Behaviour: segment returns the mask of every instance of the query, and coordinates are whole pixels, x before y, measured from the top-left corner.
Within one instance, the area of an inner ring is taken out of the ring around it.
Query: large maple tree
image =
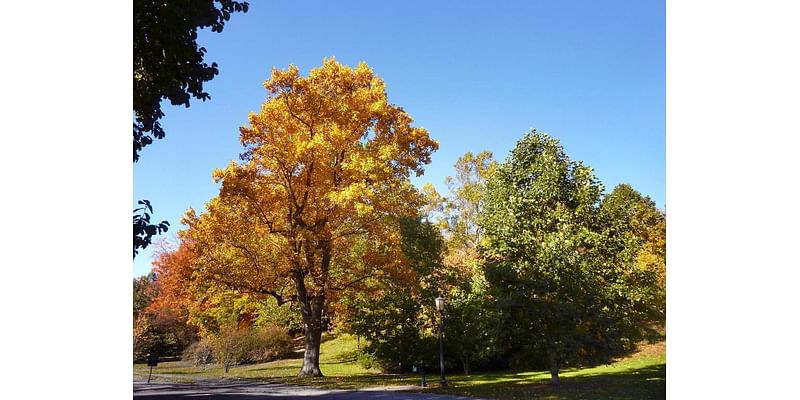
[[[273,69],[271,78],[264,83],[268,96],[260,111],[249,115],[249,125],[241,127],[241,141],[245,148],[240,162],[214,172],[215,181],[222,183],[219,195],[209,202],[204,213],[197,215],[190,210],[183,221],[190,227],[181,235],[196,256],[193,279],[204,279],[244,293],[272,296],[280,303],[297,302],[302,315],[306,342],[304,361],[298,376],[320,376],[319,353],[324,314],[346,290],[355,290],[368,279],[377,275],[403,275],[408,269],[401,249],[398,216],[417,216],[422,199],[409,180],[412,173],[420,176],[438,145],[423,127],[412,127],[412,119],[402,108],[388,102],[385,83],[364,62],[353,68],[327,58],[321,67],[313,70],[304,78],[294,65],[285,70]]]

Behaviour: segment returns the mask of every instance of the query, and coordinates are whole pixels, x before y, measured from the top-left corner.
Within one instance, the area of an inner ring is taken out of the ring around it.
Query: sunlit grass
[[[612,364],[588,368],[568,368],[560,372],[561,385],[556,387],[550,386],[550,375],[548,371],[539,371],[512,373],[490,373],[469,375],[452,375],[447,377],[450,388],[433,388],[435,392],[496,399],[575,399],[588,398],[611,399],[651,399],[666,398],[666,354],[662,352],[654,354],[639,354]]]
[[[182,361],[162,362],[154,369],[153,374],[187,375],[210,378],[237,378],[246,379],[269,378],[294,378],[299,371],[302,364],[302,358],[293,358],[264,363],[231,367],[228,373],[224,374],[224,368],[219,365],[212,365],[205,367],[194,367]],[[357,342],[355,338],[349,335],[342,335],[335,338],[328,337],[321,345],[320,352],[320,368],[327,377],[339,377],[357,375],[377,375],[378,371],[365,369],[356,362],[355,355],[357,348]],[[148,375],[149,369],[145,364],[134,364],[134,375],[139,377]]]
[[[588,368],[565,368],[560,373],[562,384],[556,388],[550,385],[550,373],[545,371],[479,373],[470,375],[451,374],[446,377],[450,387],[438,388],[438,373],[427,374],[429,388],[411,390],[481,397],[492,399],[575,399],[590,398],[613,399],[641,399],[664,398],[666,390],[666,355],[664,342],[644,346],[640,352],[615,363]],[[419,386],[419,376],[414,374],[382,374],[376,370],[363,368],[355,359],[357,346],[355,338],[347,334],[323,342],[321,346],[320,366],[326,377],[316,378],[296,378],[302,363],[301,358],[279,360],[274,362],[232,367],[226,375],[222,366],[192,367],[180,362],[159,363],[153,374],[170,374],[170,380],[189,381],[194,377],[208,378],[247,379],[331,388],[351,389],[380,386]],[[134,376],[146,379],[149,370],[147,366],[136,364],[134,368]]]

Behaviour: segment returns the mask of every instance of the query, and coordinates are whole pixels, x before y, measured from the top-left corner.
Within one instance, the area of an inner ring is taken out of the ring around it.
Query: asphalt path
[[[319,400],[364,400],[368,399],[389,400],[475,400],[475,398],[419,393],[409,393],[387,388],[351,390],[322,389],[281,384],[263,383],[248,381],[209,380],[190,383],[153,382],[133,381],[133,397],[143,400],[185,400],[196,399],[219,400]]]

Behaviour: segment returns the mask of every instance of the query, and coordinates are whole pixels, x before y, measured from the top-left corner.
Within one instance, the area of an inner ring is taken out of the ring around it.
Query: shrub
[[[361,351],[359,354],[357,359],[360,366],[368,370],[378,366],[379,362],[373,354]]]
[[[206,338],[189,346],[183,354],[183,361],[191,363],[193,366],[204,365],[214,362],[222,364],[227,372],[230,366],[249,363],[267,362],[285,356],[291,352],[293,343],[285,328],[275,325],[268,325],[264,327],[239,329],[232,327],[224,328],[217,334]]]
[[[193,343],[186,348],[182,355],[182,361],[190,363],[193,366],[197,366],[210,364],[215,361],[214,357],[213,340],[207,338],[194,343]]]
[[[293,342],[286,329],[276,325],[268,325],[263,327],[252,329],[249,336],[248,350],[243,362],[249,362],[253,363],[270,361],[279,358],[283,357],[291,353]]]
[[[219,334],[213,339],[213,351],[215,359],[225,367],[226,374],[230,366],[236,365],[242,363],[245,359],[247,354],[250,350],[250,341],[251,341],[249,329],[240,330],[233,327],[230,327],[220,330]]]

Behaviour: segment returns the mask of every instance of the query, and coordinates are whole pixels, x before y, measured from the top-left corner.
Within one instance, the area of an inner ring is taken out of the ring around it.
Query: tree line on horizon
[[[439,144],[401,108],[388,101],[384,82],[364,62],[353,68],[328,59],[302,77],[297,68],[275,69],[264,85],[268,99],[240,130],[244,150],[239,161],[213,172],[221,192],[207,203],[203,213],[187,210],[177,243],[158,249],[152,275],[134,280],[134,359],[152,350],[175,354],[190,347],[192,355],[214,353],[218,362],[230,363],[265,360],[286,352],[286,336],[304,336],[305,352],[299,376],[321,376],[319,349],[323,331],[350,333],[365,339],[360,358],[365,365],[396,372],[437,365],[439,315],[433,302],[440,294],[445,300],[445,351],[448,367],[462,370],[548,368],[555,384],[563,366],[603,363],[628,352],[666,320],[666,216],[653,201],[625,183],[608,192],[587,165],[569,158],[556,138],[533,129],[525,134],[503,162],[497,162],[490,152],[466,153],[455,164],[455,176],[446,178],[447,193],[441,194],[430,184],[418,189],[410,183],[411,174],[421,176]]]

